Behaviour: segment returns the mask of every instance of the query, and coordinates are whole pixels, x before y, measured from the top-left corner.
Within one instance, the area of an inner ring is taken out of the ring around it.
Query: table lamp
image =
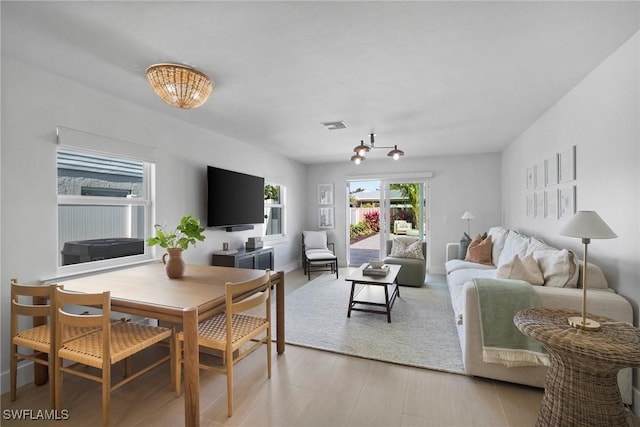
[[[475,219],[475,218],[474,214],[470,211],[465,211],[460,219],[467,220],[467,229],[468,227],[467,235],[470,235],[469,230],[470,230],[469,226],[469,222],[471,219]]]
[[[595,211],[578,211],[570,220],[560,232],[561,235],[581,238],[584,245],[584,250],[582,280],[583,293],[582,310],[582,316],[569,317],[568,322],[572,327],[588,330],[596,330],[600,328],[600,324],[594,320],[586,318],[587,286],[587,258],[588,246],[591,239],[605,239],[616,238],[617,236]]]

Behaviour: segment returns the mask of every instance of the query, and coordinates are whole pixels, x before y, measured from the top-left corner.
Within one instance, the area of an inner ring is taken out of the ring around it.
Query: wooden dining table
[[[224,311],[225,303],[225,283],[254,279],[262,275],[265,271],[227,267],[196,265],[186,265],[184,277],[177,279],[168,279],[162,262],[133,267],[60,281],[65,290],[86,293],[96,293],[109,290],[111,294],[112,311],[129,314],[181,325],[184,332],[184,388],[185,426],[200,426],[199,395],[199,350],[197,342],[197,322]],[[276,289],[276,328],[277,354],[284,353],[284,272],[271,272],[271,281]]]

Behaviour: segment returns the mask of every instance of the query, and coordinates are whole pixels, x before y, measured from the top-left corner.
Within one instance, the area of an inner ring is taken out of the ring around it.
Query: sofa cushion
[[[495,266],[487,264],[481,264],[469,261],[456,259],[452,259],[445,263],[445,269],[448,274],[454,271],[462,269],[473,269],[490,270],[494,270]]]
[[[326,249],[328,240],[326,231],[303,231],[303,235],[304,239],[305,249]]]
[[[609,289],[607,280],[602,271],[597,265],[587,262],[587,289]],[[583,268],[582,261],[576,260],[579,265],[579,276],[577,286],[578,287],[582,288],[582,276]]]
[[[529,244],[527,248],[526,254],[530,254],[537,251],[544,250],[558,250],[558,249],[548,245],[543,241],[539,239],[532,237],[531,237],[529,241]]]
[[[501,254],[503,250],[506,238],[509,230],[503,227],[491,227],[488,232],[488,236],[492,236],[492,264],[497,265]]]
[[[532,254],[538,263],[543,274],[545,286],[554,287],[576,287],[578,278],[579,270],[577,259],[572,252],[566,249],[560,250],[543,250],[537,251]]]
[[[533,285],[544,285],[544,277],[537,262],[530,253],[521,259],[517,253],[512,260],[498,267],[495,273],[495,278],[506,279],[512,279],[523,280]]]
[[[466,261],[470,261],[483,264],[492,264],[491,260],[492,240],[490,236],[483,239],[481,235],[477,235],[472,241],[469,245],[465,259]]]
[[[469,235],[465,232],[464,232],[462,237],[459,242],[458,251],[458,259],[463,260],[465,259],[467,253],[468,247],[472,240]]]
[[[529,243],[529,237],[522,235],[514,230],[510,230],[507,235],[504,246],[497,264],[495,265],[499,266],[508,262],[517,254],[522,258],[526,255],[526,251],[528,247]]]
[[[424,255],[422,249],[422,242],[417,238],[395,238],[393,240],[390,255],[391,257],[404,258],[412,258],[422,260],[424,260]]]

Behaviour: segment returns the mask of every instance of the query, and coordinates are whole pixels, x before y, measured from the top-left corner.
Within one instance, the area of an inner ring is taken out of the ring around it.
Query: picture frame
[[[544,195],[545,197],[545,218],[550,219],[558,219],[558,189],[554,189],[550,190],[546,190]]]
[[[334,205],[334,195],[333,184],[331,183],[329,184],[318,184],[318,205]]]
[[[545,173],[545,162],[543,161],[539,163],[538,163],[534,166],[535,170],[535,188],[538,189],[544,188],[546,180]]]
[[[545,214],[545,203],[544,192],[536,192],[534,193],[535,199],[535,217],[539,218],[543,218]]]
[[[576,146],[574,145],[569,149],[559,154],[559,182],[567,182],[572,181],[576,179],[576,166],[575,162],[576,154]]]
[[[569,187],[563,188],[560,190],[559,207],[559,212],[560,218],[564,218],[563,219],[572,217],[576,211],[576,186],[571,186]]]
[[[318,227],[322,229],[331,229],[335,227],[334,218],[334,207],[320,207],[318,210],[319,215],[318,218]]]
[[[527,190],[533,190],[535,187],[535,169],[533,166],[526,169],[526,186]]]
[[[553,185],[558,184],[558,155],[557,153],[550,157],[545,160],[546,182],[546,186],[549,186]]]
[[[535,216],[535,198],[533,193],[531,193],[526,195],[526,211],[527,217],[531,217],[531,218]]]

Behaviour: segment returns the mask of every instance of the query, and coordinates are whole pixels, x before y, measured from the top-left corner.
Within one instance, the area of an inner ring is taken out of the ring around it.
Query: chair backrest
[[[11,318],[10,323],[11,337],[15,336],[19,331],[19,320],[20,316],[32,318],[33,326],[38,326],[37,318],[53,317],[53,311],[51,301],[53,294],[53,289],[58,285],[27,285],[19,284],[17,279],[11,279]],[[25,297],[31,299],[25,302]]]
[[[304,250],[315,249],[328,249],[328,239],[326,231],[302,231],[302,242]]]
[[[386,256],[389,256],[391,253],[391,251],[393,243],[393,239],[391,239],[386,241]],[[422,250],[425,261],[426,263],[427,249],[427,243],[426,241],[422,241]]]
[[[263,304],[265,305],[265,317],[269,323],[271,318],[270,295],[270,270],[266,270],[264,275],[258,278],[240,282],[227,282],[225,285],[226,322],[227,348],[231,349],[232,343],[232,318],[233,314],[244,312]]]
[[[56,287],[54,301],[56,312],[55,348],[60,349],[68,339],[74,339],[79,338],[77,334],[69,338],[67,334],[63,334],[64,328],[87,328],[88,334],[99,328],[103,330],[103,355],[108,356],[111,347],[110,342],[111,328],[110,315],[111,311],[110,304],[110,291],[99,293],[89,294],[69,292]],[[76,314],[66,310],[65,305],[83,306],[96,308],[102,311],[97,314]],[[103,357],[103,363],[106,364],[110,363],[107,357]]]
[[[270,270],[266,270],[264,274],[258,278],[240,282],[226,282],[225,287],[226,306],[227,314],[230,315],[246,311],[265,303],[270,297]],[[266,312],[269,314],[270,310]]]

